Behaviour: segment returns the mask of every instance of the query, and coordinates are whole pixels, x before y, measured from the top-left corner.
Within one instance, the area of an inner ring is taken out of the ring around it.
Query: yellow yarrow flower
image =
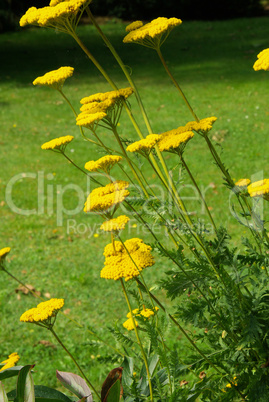
[[[148,309],[144,308],[142,310],[136,309],[132,311],[133,317],[136,316],[147,318],[149,319],[152,316],[160,309],[156,306],[154,312],[152,309]],[[134,329],[134,327],[133,322],[131,317],[131,313],[129,312],[127,315],[128,320],[126,320],[123,324],[124,327],[129,331]],[[134,320],[136,327],[138,326],[138,322],[135,320]]]
[[[251,181],[248,179],[242,179],[238,180],[235,184],[236,186],[241,187],[245,187],[249,185]]]
[[[62,152],[66,149],[65,148],[74,138],[73,136],[67,135],[68,136],[59,137],[43,144],[41,147],[44,150],[57,150]]]
[[[109,100],[115,100],[123,98],[126,99],[134,92],[133,88],[129,87],[125,88],[124,88],[103,93],[97,93],[81,99],[80,103],[85,104],[93,102],[101,102]]]
[[[143,26],[143,22],[139,20],[138,20],[136,21],[135,21],[130,24],[125,28],[126,32],[130,32]]]
[[[113,106],[115,102],[111,99],[106,99],[106,100],[98,102],[96,101],[91,102],[83,104],[83,105],[80,109],[81,112],[93,113],[102,112],[106,112],[109,107]]]
[[[126,282],[127,281],[139,275],[140,271],[145,268],[154,265],[155,261],[151,253],[152,248],[144,243],[140,238],[135,238],[125,241],[123,245],[120,241],[116,241],[107,245],[104,251],[105,260],[104,267],[101,271],[100,277],[103,278],[117,280],[124,277]]]
[[[251,184],[247,187],[249,193],[251,197],[260,197],[260,196],[268,200],[269,200],[269,179],[264,179],[259,181],[258,181]]]
[[[45,326],[49,326],[50,327],[54,324],[58,311],[63,307],[64,303],[64,299],[61,299],[53,298],[49,300],[48,301],[39,303],[36,308],[33,308],[27,311],[21,315],[20,320],[20,321],[24,322],[35,323],[41,323]],[[52,319],[54,319],[53,323]]]
[[[5,360],[0,363],[1,365],[5,364],[4,365],[1,369],[0,367],[0,371],[2,371],[15,366],[15,364],[19,361],[20,357],[16,351],[8,356],[8,359]]]
[[[4,247],[6,248],[2,248],[0,251],[0,262],[4,260],[7,255],[7,253],[8,255],[11,249],[10,247]]]
[[[269,71],[269,48],[267,48],[260,52],[257,57],[259,59],[254,63],[253,67],[255,71],[262,70]]]
[[[194,135],[195,134],[191,131],[187,131],[180,134],[174,134],[174,130],[171,130],[171,132],[162,133],[160,141],[158,142],[158,146],[161,152],[168,151],[166,152],[178,153],[178,152],[182,153],[187,143]]]
[[[109,173],[111,169],[114,165],[122,160],[122,157],[117,155],[107,155],[103,157],[102,157],[96,161],[90,161],[85,164],[85,169],[91,172],[96,172],[94,171],[102,170],[106,172],[107,173]]]
[[[217,119],[217,117],[213,116],[211,117],[205,118],[200,120],[199,122],[193,121],[190,122],[185,125],[185,128],[188,130],[193,130],[199,133],[206,134],[212,129],[214,123]]]
[[[173,28],[181,24],[183,22],[177,18],[170,18],[160,17],[144,25],[139,28],[132,30],[127,34],[123,40],[124,43],[137,43],[154,49],[159,48],[166,39]]]
[[[93,129],[94,124],[98,123],[100,120],[104,119],[107,115],[107,114],[102,112],[92,113],[83,112],[78,115],[76,119],[76,125],[82,126],[88,128]]]
[[[120,116],[120,112],[123,105],[123,101],[129,97],[133,93],[133,89],[130,87],[104,93],[99,93],[83,98],[80,102],[82,103],[81,112],[77,117],[77,125],[83,126],[92,130],[94,129],[94,124],[96,124],[101,120],[109,127],[118,125],[117,124]]]
[[[66,79],[72,76],[73,74],[74,68],[72,67],[60,67],[59,69],[51,71],[42,76],[38,77],[33,81],[33,85],[49,86],[60,91]]]
[[[55,6],[60,3],[66,1],[64,0],[51,0],[49,4],[49,6],[53,7],[54,6]]]
[[[131,318],[129,318],[123,323],[123,327],[129,331],[133,330],[134,328],[133,322]],[[134,319],[135,326],[138,327],[138,322]]]
[[[133,152],[137,152],[142,154],[148,156],[152,149],[160,139],[160,135],[154,134],[150,134],[143,139],[135,142],[129,145],[126,149],[126,151]]]
[[[124,229],[126,224],[127,224],[130,219],[130,218],[125,215],[122,215],[118,217],[117,218],[106,221],[100,226],[100,229],[107,232],[117,232]]]
[[[85,203],[84,212],[100,212],[104,213],[109,212],[110,207],[115,207],[119,204],[124,201],[126,197],[130,194],[128,190],[126,190],[130,184],[128,182],[119,180],[109,184],[105,186],[94,189],[89,195]]]
[[[36,7],[32,7],[27,10],[20,20],[20,26],[33,25],[50,28],[57,29],[62,32],[68,33],[72,33],[76,28],[85,8],[91,3],[91,0],[71,0],[59,1],[51,1],[50,6],[45,7],[37,9]]]

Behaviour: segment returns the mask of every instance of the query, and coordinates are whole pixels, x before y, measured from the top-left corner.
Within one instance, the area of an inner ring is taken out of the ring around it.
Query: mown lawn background
[[[70,145],[68,154],[81,168],[89,160],[103,155],[82,139],[71,111],[57,92],[47,88],[34,87],[31,82],[38,76],[62,66],[71,66],[75,68],[74,76],[66,81],[64,91],[78,112],[80,98],[111,89],[100,74],[69,36],[43,29],[31,28],[0,35],[1,68],[0,83],[1,124],[0,137],[0,211],[1,217],[0,248],[8,246],[13,248],[7,259],[9,270],[24,282],[34,286],[45,297],[65,297],[65,313],[87,326],[95,328],[101,337],[114,346],[118,346],[107,329],[118,320],[121,327],[127,311],[118,283],[99,279],[100,271],[103,265],[103,248],[110,241],[109,237],[98,233],[98,228],[102,221],[95,216],[86,216],[83,211],[73,216],[64,215],[62,225],[57,226],[57,191],[72,183],[86,192],[86,179],[59,155],[41,150],[41,144],[58,136],[72,135],[76,138]],[[199,118],[218,116],[212,135],[226,165],[235,179],[268,177],[268,143],[269,121],[268,102],[269,73],[255,72],[252,67],[258,53],[269,46],[269,19],[265,17],[217,22],[185,22],[171,33],[163,49],[164,56]],[[17,284],[2,273],[0,277],[1,334],[0,339],[0,361],[16,350],[21,357],[20,364],[36,364],[34,377],[35,383],[56,387],[55,369],[76,372],[73,363],[44,329],[18,322],[20,315],[27,309],[35,306],[39,301],[28,295],[16,293]],[[154,130],[157,134],[186,124],[192,117],[165,73],[154,51],[135,45],[124,45],[122,41],[126,24],[115,20],[101,26],[129,67],[141,95]],[[231,214],[229,206],[229,193],[201,138],[197,136],[187,145],[185,157],[198,183],[204,188],[210,187],[206,193],[206,200],[217,223],[228,227],[233,237],[233,242],[240,247],[241,236],[246,234],[246,230],[238,224]],[[102,345],[86,331],[76,327],[65,316],[59,316],[56,325],[57,330],[97,387],[103,382],[109,370],[120,364],[120,357],[113,362],[111,350]],[[91,26],[83,25],[78,28],[79,36],[120,87],[128,86],[116,63]],[[12,188],[13,202],[20,209],[35,209],[42,196],[38,191],[37,179],[26,177],[37,173],[45,182],[38,189],[44,189],[44,213],[24,216],[13,211],[6,197],[6,188],[15,176],[25,174]],[[156,264],[144,274],[151,286],[155,286],[170,264],[156,255]],[[137,136],[124,112],[119,130],[122,137],[136,140]],[[152,241],[149,235],[141,234],[141,228],[132,221],[123,237],[141,237],[146,241]],[[76,192],[70,190],[64,193],[64,206],[68,209],[75,208],[78,203]],[[146,131],[134,98],[130,98],[133,112],[146,135]],[[172,330],[167,335],[170,344],[181,340],[181,335]],[[146,177],[152,183],[157,183],[153,173],[143,166]],[[103,133],[103,138],[111,147],[114,143],[110,133]],[[68,219],[75,219],[75,230],[67,232]],[[169,167],[173,169],[174,159],[167,154],[166,160]],[[192,209],[199,212],[199,202],[192,201]],[[102,362],[98,355],[108,356],[108,363]],[[184,355],[185,341],[178,346]],[[181,194],[193,196],[187,188]],[[44,340],[53,343],[47,346],[39,342]],[[122,179],[120,171],[115,171],[117,179]],[[173,170],[174,178],[179,169]],[[166,300],[161,290],[161,299]]]

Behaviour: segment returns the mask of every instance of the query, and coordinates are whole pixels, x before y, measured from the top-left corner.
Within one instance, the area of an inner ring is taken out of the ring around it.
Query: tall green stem
[[[139,336],[135,321],[133,316],[132,309],[124,284],[124,283],[121,277],[120,280],[122,287],[123,292],[128,306],[132,321],[132,322],[136,336],[142,355],[147,373],[149,386],[150,394],[150,400],[153,402],[153,391],[152,386],[150,373],[148,364],[147,357],[145,353],[144,349]]]
[[[99,394],[95,388],[92,384],[88,379],[84,372],[74,357],[70,352],[65,346],[56,333],[53,329],[54,328],[48,328],[55,338],[65,351],[70,357],[75,364],[78,369],[85,380],[89,385],[90,387],[94,392],[99,400],[101,400],[101,398]]]
[[[203,203],[206,211],[210,220],[210,221],[213,226],[215,233],[217,233],[217,229],[215,223],[207,205],[207,204],[194,178],[184,159],[182,154],[180,154],[180,158],[184,167],[188,173]]]
[[[165,61],[161,52],[160,48],[156,48],[157,53],[167,73],[175,86],[180,93],[183,99],[191,113],[194,118],[198,123],[199,121],[199,119],[195,113],[187,99],[179,85],[172,74]]]

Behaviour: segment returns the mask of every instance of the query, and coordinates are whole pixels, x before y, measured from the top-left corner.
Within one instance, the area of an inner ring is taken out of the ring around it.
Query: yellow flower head
[[[185,125],[185,128],[188,130],[193,130],[197,132],[199,132],[203,134],[207,134],[212,128],[214,123],[217,119],[217,118],[213,116],[211,117],[205,118],[200,120],[199,122],[193,121],[190,122]]]
[[[74,137],[69,135],[61,137],[52,140],[43,144],[41,147],[44,150],[57,150],[63,152],[68,144],[72,141]]]
[[[127,224],[130,219],[130,218],[125,215],[122,215],[118,217],[117,218],[106,221],[100,226],[100,229],[107,232],[111,232],[113,231],[117,232],[124,229],[126,224]]]
[[[130,24],[125,28],[126,32],[130,32],[139,28],[143,26],[143,22],[139,20],[137,21],[135,21]]]
[[[105,260],[104,267],[101,272],[101,278],[112,279],[117,280],[124,277],[126,282],[127,281],[139,275],[140,271],[145,268],[154,265],[155,262],[151,253],[151,247],[147,245],[140,238],[133,238],[125,241],[123,245],[120,241],[116,241],[107,245],[104,251]]]
[[[1,369],[0,367],[0,371],[2,371],[15,366],[15,364],[19,361],[20,357],[16,352],[11,354],[7,357],[9,358],[5,360],[0,363],[1,365],[4,364],[4,365]]]
[[[123,323],[123,327],[127,329],[129,331],[133,330],[134,328],[133,322],[131,318],[129,318]],[[135,326],[138,327],[138,322],[134,319]],[[133,310],[133,312],[135,311],[137,310]]]
[[[28,310],[20,316],[20,321],[24,322],[35,323],[41,323],[45,325],[46,326],[51,326],[54,324],[58,311],[63,307],[64,303],[64,299],[61,299],[53,298],[49,300],[48,301],[39,303],[36,308],[31,308],[33,309]],[[53,323],[52,319],[54,319]]]
[[[76,119],[76,125],[82,126],[88,128],[93,129],[94,124],[98,123],[100,120],[104,119],[107,115],[107,114],[103,112],[91,113],[83,112],[79,114]]]
[[[155,310],[143,308],[142,310],[136,309],[132,311],[133,316],[136,316],[143,317],[146,319],[148,319],[156,313],[159,309],[157,306],[154,308]],[[131,313],[129,312],[127,315],[128,320],[126,320],[123,324],[124,327],[129,331],[134,329],[133,322],[131,317]],[[136,327],[138,326],[138,322],[135,320],[134,320]]]
[[[0,262],[4,260],[8,253],[10,252],[11,248],[9,247],[4,247],[6,248],[2,248],[0,251]]]
[[[145,138],[141,140],[135,142],[129,145],[126,149],[127,151],[132,152],[136,152],[141,153],[148,156],[152,149],[160,139],[160,135],[154,134],[150,134]]]
[[[249,193],[251,197],[262,197],[269,200],[269,179],[264,179],[259,181],[258,181],[251,184],[247,187]]]
[[[57,28],[60,32],[70,33],[70,26],[72,27],[71,30],[75,29],[82,15],[84,10],[91,2],[91,0],[68,0],[62,1],[52,0],[49,6],[37,9],[36,7],[30,7],[20,20],[20,26],[33,25],[42,26],[40,27]]]
[[[85,164],[85,169],[91,172],[96,172],[94,171],[102,170],[106,172],[107,173],[109,173],[111,169],[114,165],[122,160],[122,157],[117,155],[107,155],[103,157],[102,157],[96,161],[90,161]]]
[[[83,126],[90,129],[94,129],[94,124],[96,124],[101,120],[109,126],[113,125],[116,126],[118,122],[120,115],[120,111],[123,105],[123,101],[129,97],[133,93],[133,89],[130,87],[104,93],[99,93],[83,98],[80,102],[82,103],[81,112],[77,117],[77,125]]]
[[[186,131],[180,134],[175,134],[176,130],[172,130],[162,134],[160,137],[161,137],[160,141],[158,142],[158,146],[161,152],[165,151],[174,153],[175,152],[183,152],[184,149],[187,143],[194,135],[195,134],[191,131]]]
[[[91,114],[100,112],[104,112],[105,113],[109,108],[110,107],[114,105],[114,101],[111,99],[106,99],[106,100],[98,102],[98,101],[89,102],[84,104],[83,105],[80,109],[81,112],[86,112]]]
[[[269,71],[269,48],[267,49],[265,49],[258,54],[258,60],[254,63],[253,67],[255,71],[262,70]]]
[[[236,186],[241,187],[245,187],[249,185],[251,181],[248,179],[242,179],[238,180],[235,184]]]
[[[49,6],[53,7],[60,3],[66,1],[64,0],[51,0],[49,4]]]
[[[81,99],[80,103],[85,104],[91,103],[94,102],[101,102],[109,100],[117,101],[115,100],[127,99],[134,92],[132,88],[130,87],[126,87],[128,88],[124,88],[117,90],[111,91],[103,93],[97,93],[87,97]]]
[[[131,193],[127,190],[129,183],[125,181],[121,181],[119,180],[102,187],[97,188],[92,191],[89,195],[85,203],[84,210],[86,212],[108,212],[109,209],[116,206],[125,200],[126,197]]]
[[[179,19],[175,18],[170,18],[160,17],[155,19],[148,23],[140,27],[130,31],[123,40],[124,43],[136,43],[152,48],[159,48],[165,40],[173,28],[181,24],[183,22]]]
[[[66,79],[72,76],[73,74],[74,68],[72,67],[60,67],[59,69],[51,71],[42,76],[38,77],[33,81],[33,85],[37,85],[48,86],[58,90],[62,90],[61,89]]]

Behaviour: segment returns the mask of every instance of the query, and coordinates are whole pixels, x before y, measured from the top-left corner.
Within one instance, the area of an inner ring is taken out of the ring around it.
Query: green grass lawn
[[[7,259],[9,270],[24,282],[34,286],[45,297],[65,297],[66,312],[86,326],[94,327],[102,338],[116,347],[117,343],[106,329],[118,320],[121,325],[127,312],[119,284],[99,278],[103,262],[103,248],[111,239],[105,235],[93,236],[102,222],[98,217],[87,216],[82,212],[68,215],[64,213],[61,222],[57,221],[57,210],[64,190],[62,202],[67,211],[78,206],[78,189],[86,194],[86,178],[59,155],[40,150],[41,144],[58,136],[72,135],[76,138],[69,147],[69,155],[81,168],[89,160],[102,156],[97,149],[82,140],[71,111],[57,92],[47,88],[34,87],[31,82],[38,76],[62,66],[71,66],[75,68],[74,76],[65,83],[64,92],[78,111],[80,99],[96,92],[109,91],[110,87],[70,37],[47,30],[32,28],[0,36],[1,71],[0,82],[1,125],[0,138],[0,211],[1,217],[0,248],[10,246],[12,250]],[[269,18],[255,18],[216,22],[185,22],[172,32],[163,49],[165,59],[199,117],[218,116],[212,135],[225,164],[235,179],[268,177],[269,169],[267,160],[269,145],[267,139],[269,127],[268,98],[269,76],[267,72],[254,72],[252,67],[258,53],[268,46]],[[1,334],[0,359],[15,351],[21,354],[21,364],[36,364],[35,383],[56,387],[55,370],[75,371],[73,363],[55,343],[48,333],[40,328],[20,323],[18,318],[26,309],[34,307],[37,301],[30,296],[15,292],[17,284],[2,273],[0,277]],[[154,51],[135,45],[123,45],[125,24],[109,22],[102,27],[128,66],[141,95],[154,131],[160,133],[186,124],[192,117],[165,73]],[[197,136],[186,147],[185,157],[197,181],[206,192],[206,199],[216,222],[229,228],[237,245],[245,232],[232,216],[229,207],[229,193],[223,185],[223,180],[201,138]],[[60,316],[56,328],[97,387],[106,377],[108,370],[120,364],[120,359],[101,343],[88,332],[77,327],[65,317]],[[77,33],[120,88],[128,86],[116,63],[91,26],[80,26]],[[153,287],[170,265],[156,256],[156,265],[144,274]],[[134,140],[138,139],[124,111],[120,127],[120,136]],[[124,237],[142,237],[147,241],[153,241],[148,234],[142,234],[140,226],[134,227],[132,221]],[[146,130],[134,99],[130,99],[133,112],[146,135]],[[143,165],[144,173],[151,184],[157,180],[152,171]],[[19,214],[17,209],[37,210],[39,201],[40,212],[27,216]],[[182,337],[172,330],[168,334],[171,344]],[[110,133],[103,132],[103,138],[111,147],[114,143]],[[172,170],[175,159],[167,154],[164,159]],[[10,187],[13,179],[12,199],[6,197],[6,189]],[[96,355],[109,356],[110,363],[104,364]],[[199,213],[201,206],[197,201],[192,201],[192,208]],[[182,194],[193,196],[186,186]],[[53,342],[48,346],[43,345],[43,340]],[[176,179],[178,168],[172,171]]]

